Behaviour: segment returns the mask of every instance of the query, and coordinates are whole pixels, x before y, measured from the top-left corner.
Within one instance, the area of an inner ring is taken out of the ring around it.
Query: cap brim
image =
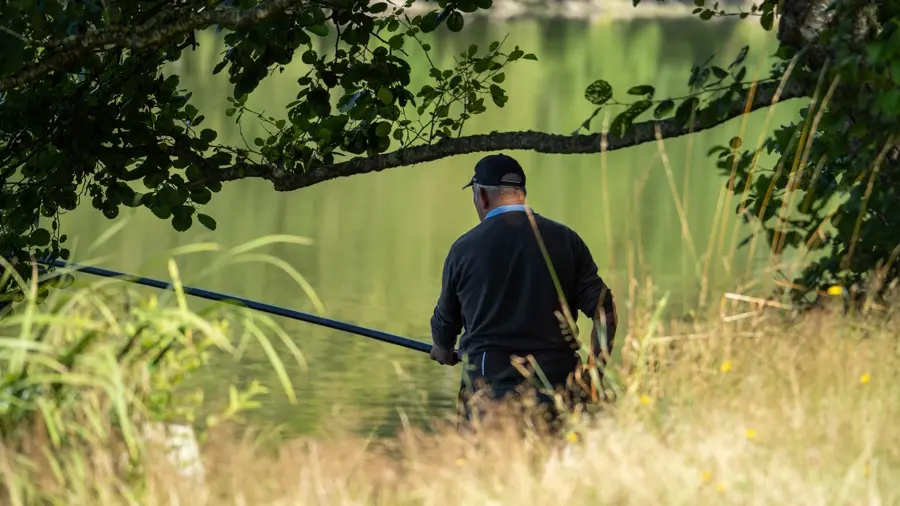
[[[470,182],[463,186],[461,189],[463,189],[463,190],[469,187],[473,186],[474,182],[475,181],[470,181]]]

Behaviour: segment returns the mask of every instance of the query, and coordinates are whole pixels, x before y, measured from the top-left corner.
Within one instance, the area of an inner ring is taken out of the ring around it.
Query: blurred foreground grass
[[[464,437],[450,429],[431,434],[409,429],[395,439],[378,441],[351,435],[289,440],[267,438],[240,418],[266,390],[258,384],[236,385],[225,405],[204,406],[202,392],[182,387],[192,371],[206,366],[209,353],[233,353],[252,344],[233,341],[227,321],[259,329],[252,342],[271,350],[266,334],[278,334],[242,311],[220,308],[201,314],[190,313],[178,288],[178,271],[171,263],[177,293],[165,303],[143,301],[123,307],[122,296],[94,286],[56,292],[42,305],[28,303],[0,322],[0,360],[3,382],[0,391],[0,486],[3,504],[259,504],[398,505],[488,504],[492,505],[571,504],[900,504],[900,482],[896,478],[900,456],[900,385],[893,379],[900,363],[899,315],[885,311],[849,316],[831,307],[794,317],[776,309],[746,311],[745,301],[731,300],[739,319],[719,316],[700,323],[661,322],[659,307],[630,308],[628,336],[620,336],[620,358],[609,375],[618,400],[596,413],[570,419],[567,434],[554,439],[525,437],[504,424]],[[180,468],[157,436],[162,422],[193,426],[199,437],[200,466],[183,447],[190,469]],[[291,398],[290,380],[284,377],[283,392]],[[278,356],[271,355],[274,368],[284,368]]]

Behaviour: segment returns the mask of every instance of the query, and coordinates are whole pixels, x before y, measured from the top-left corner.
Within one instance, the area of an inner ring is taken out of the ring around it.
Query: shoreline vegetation
[[[325,421],[325,435],[298,437],[247,422],[245,415],[285,394],[297,410],[304,404],[291,393],[302,375],[264,386],[252,378],[230,386],[223,400],[189,383],[192,373],[209,366],[212,353],[234,358],[262,351],[275,370],[283,372],[287,360],[303,363],[302,350],[278,354],[268,336],[282,336],[276,321],[235,307],[217,306],[195,314],[189,309],[174,260],[168,263],[174,291],[136,297],[124,283],[97,282],[54,291],[39,305],[37,284],[19,280],[28,296],[14,313],[1,321],[0,361],[5,375],[0,406],[0,488],[3,504],[128,504],[395,505],[484,504],[524,506],[534,504],[751,504],[895,503],[900,501],[900,485],[892,478],[900,463],[896,442],[900,435],[900,385],[891,379],[900,364],[896,335],[900,314],[881,308],[846,314],[840,289],[819,309],[800,314],[738,298],[723,299],[722,314],[690,323],[661,319],[667,296],[633,298],[619,309],[630,324],[604,385],[616,401],[568,418],[562,434],[551,437],[515,428],[504,418],[464,436],[454,431],[451,420],[434,420],[426,427],[405,426],[395,438],[361,437],[340,418]],[[173,433],[167,438],[158,431],[167,424]]]
[[[630,0],[493,0],[491,8],[468,14],[464,13],[465,17],[495,21],[508,21],[524,19],[542,18],[576,20],[584,20],[592,22],[619,20],[690,17],[696,7],[693,2],[668,1],[664,2],[643,2],[635,7]],[[426,0],[416,0],[407,11],[412,15],[423,15],[437,7],[437,3]],[[719,3],[728,12],[749,12],[753,1],[728,1]]]

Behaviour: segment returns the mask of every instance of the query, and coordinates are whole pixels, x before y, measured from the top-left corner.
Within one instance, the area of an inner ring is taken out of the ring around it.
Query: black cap
[[[501,186],[525,189],[526,178],[524,171],[518,162],[512,157],[502,154],[495,154],[484,157],[475,165],[474,174],[470,182],[463,187],[463,189],[471,186],[476,183],[485,186]]]

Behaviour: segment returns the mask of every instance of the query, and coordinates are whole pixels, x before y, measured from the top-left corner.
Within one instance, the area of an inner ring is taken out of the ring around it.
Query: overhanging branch
[[[731,101],[727,110],[717,113],[716,119],[704,122],[700,119],[703,115],[699,110],[694,125],[687,125],[675,118],[659,121],[647,121],[634,124],[627,134],[622,136],[607,135],[605,148],[601,148],[602,134],[580,135],[564,135],[531,131],[495,132],[443,140],[433,144],[410,147],[371,157],[357,157],[346,161],[311,169],[302,173],[284,173],[267,164],[241,163],[219,173],[217,181],[224,182],[247,178],[260,178],[271,181],[277,191],[291,191],[336,178],[381,171],[392,168],[417,164],[465,154],[506,150],[525,150],[551,154],[585,154],[619,150],[655,140],[655,131],[658,125],[663,138],[673,138],[713,128],[748,112],[773,105],[778,102],[806,96],[808,91],[796,84],[787,83],[779,96],[777,82],[768,82],[758,86],[748,107],[749,90],[745,91],[743,100]]]
[[[26,84],[51,72],[61,70],[95,50],[128,47],[136,49],[158,45],[181,34],[215,25],[232,28],[262,21],[284,11],[304,0],[270,0],[262,3],[251,9],[240,9],[224,7],[191,13],[171,22],[167,22],[159,27],[158,16],[139,27],[115,27],[68,38],[61,43],[58,50],[48,50],[49,55],[25,67],[11,76],[0,78],[0,92]]]

